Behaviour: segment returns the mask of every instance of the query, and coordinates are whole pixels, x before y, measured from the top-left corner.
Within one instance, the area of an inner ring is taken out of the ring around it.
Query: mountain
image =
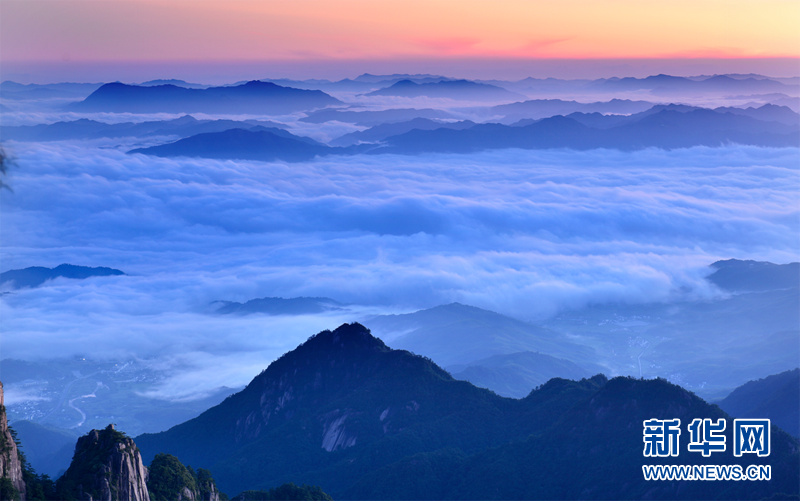
[[[444,122],[436,121],[424,118],[415,118],[409,121],[385,123],[374,126],[367,130],[354,132],[346,134],[329,142],[330,146],[340,146],[344,147],[363,142],[370,143],[382,141],[388,137],[405,133],[415,129],[424,130],[434,130],[440,128],[454,129],[459,130],[469,128],[476,124],[468,120],[456,122]]]
[[[604,129],[588,127],[574,119],[558,115],[540,120],[525,126],[512,127],[499,124],[480,124],[464,130],[439,129],[431,131],[414,130],[400,135],[387,138],[385,146],[371,150],[372,154],[386,153],[415,154],[433,152],[467,153],[492,149],[516,148],[533,149],[568,148],[582,150],[598,148],[611,148],[626,151],[653,147],[669,149],[702,146],[715,147],[731,143],[780,147],[796,146],[800,138],[800,128],[775,122],[765,122],[746,116],[701,109],[683,113],[666,109],[632,122]]]
[[[326,146],[311,139],[293,135],[281,129],[258,127],[195,135],[169,144],[133,150],[129,152],[170,157],[178,156],[271,161],[302,161],[325,155],[376,154],[468,153],[486,150],[514,148],[531,149],[567,148],[581,150],[607,148],[628,151],[654,147],[668,149],[699,146],[718,147],[729,143],[776,147],[794,147],[800,139],[800,127],[772,121],[766,122],[745,115],[717,112],[706,109],[694,109],[690,111],[677,111],[671,106],[654,113],[645,112],[624,120],[613,118],[619,125],[602,128],[588,126],[581,122],[600,124],[604,119],[595,115],[590,121],[557,115],[522,126],[513,126],[491,123],[472,125],[465,123],[457,128],[440,127],[433,130],[415,129],[385,138],[382,145],[359,144],[345,148]],[[331,111],[301,119],[318,123],[340,118],[346,121],[369,120],[364,114],[385,112],[345,112]],[[388,110],[382,119],[388,119],[422,110]],[[402,112],[394,115],[388,112]]]
[[[411,80],[405,79],[399,81],[388,87],[364,94],[368,96],[425,97],[434,98],[445,98],[457,100],[480,101],[496,101],[524,99],[523,95],[493,85],[473,82],[466,80],[445,80],[427,83],[417,83]]]
[[[800,287],[800,263],[796,262],[782,265],[766,262],[759,262],[751,260],[744,260],[730,259],[711,263],[711,268],[716,270],[706,279],[723,289],[733,292],[756,292]]]
[[[426,83],[453,80],[453,79],[439,75],[427,74],[402,74],[380,75],[374,75],[367,73],[365,73],[355,78],[354,81],[378,84],[388,83],[392,84],[402,80],[409,80],[418,83]]]
[[[535,388],[556,377],[575,380],[586,378],[605,370],[594,364],[589,364],[593,369],[587,369],[568,360],[557,358],[537,352],[528,351],[504,355],[496,355],[472,362],[468,364],[445,367],[455,379],[467,381],[478,387],[489,389],[502,396],[514,398],[524,398]]]
[[[0,274],[0,283],[15,289],[27,287],[36,287],[46,282],[60,277],[74,279],[85,279],[97,276],[114,276],[125,275],[123,271],[105,267],[89,267],[66,264],[62,264],[54,268],[38,267],[31,267],[23,269],[6,271]]]
[[[214,313],[221,314],[240,314],[263,313],[270,315],[292,315],[313,314],[340,309],[344,305],[332,299],[323,297],[305,297],[289,298],[267,297],[250,300],[244,303],[228,301],[217,301],[211,304],[222,304]]]
[[[690,435],[684,427],[694,418],[728,418],[718,407],[710,405],[686,390],[662,380],[608,379],[601,375],[579,381],[553,379],[519,400],[504,398],[452,377],[428,359],[388,347],[359,324],[345,324],[333,331],[323,331],[274,362],[241,391],[200,416],[162,433],[138,436],[136,441],[146,458],[163,451],[212,471],[222,491],[258,490],[288,482],[320,486],[335,499],[546,499],[563,498],[634,499],[653,494],[658,498],[711,499],[719,497],[721,486],[727,499],[758,499],[778,493],[797,494],[800,471],[800,443],[773,426],[770,457],[735,457],[731,454],[707,459],[686,449],[687,440],[680,440],[680,458],[642,458],[642,420],[681,418],[684,437]],[[720,459],[727,464],[771,464],[773,481],[716,484],[708,482],[649,482],[642,479],[642,464],[719,464]],[[731,427],[726,430],[727,441],[732,444]]]
[[[557,332],[490,311],[457,303],[453,303],[407,314],[378,316],[369,320],[369,324],[380,337],[390,339],[395,348],[404,349],[429,357],[441,366],[466,365],[493,355],[505,355],[526,351],[535,351],[580,362],[591,362],[596,358],[591,348],[575,344]]]
[[[180,156],[191,157],[269,161],[287,161],[292,162],[309,160],[315,157],[345,151],[327,146],[307,138],[293,135],[280,129],[266,128],[257,128],[253,130],[231,129],[222,132],[198,134],[172,143],[146,148],[140,148],[129,151],[130,154],[139,153],[163,157],[176,157]]]
[[[764,121],[773,121],[783,123],[789,125],[797,125],[800,121],[800,115],[787,106],[779,106],[767,103],[757,108],[753,107],[744,108],[728,107],[718,107],[713,110],[719,113],[730,113],[743,115]]]
[[[26,497],[26,485],[23,476],[23,462],[20,457],[15,438],[8,426],[7,418],[4,403],[4,394],[2,381],[0,383],[0,494],[3,500],[9,500],[18,499],[21,501],[25,501]]]
[[[28,462],[37,472],[48,475],[54,479],[58,478],[69,466],[79,434],[72,430],[53,427],[25,420],[20,420],[12,423],[19,439],[24,445],[24,451]]]
[[[796,440],[774,426],[770,429],[772,452],[767,460],[773,469],[770,482],[644,481],[642,465],[704,465],[737,464],[743,468],[751,464],[765,464],[767,458],[746,457],[736,458],[730,451],[704,459],[700,453],[688,451],[689,433],[685,426],[695,418],[726,419],[726,444],[732,444],[732,421],[724,412],[683,389],[661,380],[641,380],[620,377],[609,381],[560,414],[553,425],[521,439],[470,455],[451,449],[416,454],[391,464],[363,477],[341,497],[348,499],[455,499],[468,500],[547,499],[789,499],[800,490],[797,480],[800,469]],[[651,419],[676,419],[680,419],[682,431],[678,457],[664,458],[642,457],[643,421]]]
[[[173,85],[181,87],[190,88],[197,88],[201,89],[211,87],[210,85],[206,85],[194,83],[189,83],[183,80],[177,79],[157,79],[140,83],[139,86],[150,86],[169,85]]]
[[[770,419],[771,423],[783,429],[795,437],[800,437],[800,367],[796,369],[749,382],[737,388],[717,404],[725,411],[735,418],[749,418]]]
[[[566,101],[559,99],[537,99],[500,105],[489,108],[492,114],[506,117],[503,123],[509,123],[523,118],[536,119],[551,117],[557,115],[567,115],[575,112],[628,115],[642,112],[653,107],[653,103],[645,101],[636,101],[617,99],[613,99],[607,102],[582,103],[574,101]]]
[[[340,101],[321,91],[296,89],[259,81],[251,81],[241,85],[225,87],[212,87],[204,89],[195,89],[180,87],[173,85],[138,86],[115,83],[106,84],[95,91],[84,100],[67,106],[68,110],[77,112],[152,113],[162,112],[171,113],[230,113],[279,115],[325,107],[342,103]]]
[[[551,419],[547,414],[533,414],[534,408],[545,405],[557,410],[575,403],[569,396],[555,403],[540,393],[538,400],[522,404],[456,380],[429,360],[400,350],[392,350],[360,324],[345,324],[333,331],[323,331],[274,362],[244,389],[195,419],[161,433],[141,435],[135,440],[146,457],[153,457],[158,451],[173,454],[192,464],[206,467],[213,472],[221,489],[228,492],[265,488],[289,482],[318,485],[335,497],[358,476],[417,452],[451,446],[467,451],[481,450],[533,432],[538,425]],[[506,414],[517,416],[510,422],[503,424]]]
[[[388,109],[376,111],[324,110],[312,113],[307,116],[299,119],[300,121],[317,124],[332,121],[336,121],[370,127],[383,123],[408,121],[416,118],[437,119],[450,119],[455,117],[449,113],[441,110],[429,109]]]
[[[0,126],[0,134],[3,138],[21,141],[51,141],[75,139],[87,139],[129,137],[168,136],[176,135],[182,137],[187,137],[201,133],[218,132],[235,128],[243,128],[250,129],[258,126],[280,128],[285,128],[285,125],[271,121],[249,120],[240,121],[228,120],[198,120],[189,115],[172,120],[109,124],[87,119],[30,126]]]
[[[62,99],[67,98],[71,99],[80,98],[84,98],[99,88],[103,84],[79,83],[32,84],[21,84],[11,81],[3,81],[0,85],[0,96],[5,99],[18,100],[31,100],[61,98]]]

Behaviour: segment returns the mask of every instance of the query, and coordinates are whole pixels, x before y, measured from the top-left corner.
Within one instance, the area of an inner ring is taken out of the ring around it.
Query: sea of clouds
[[[274,359],[318,331],[383,312],[411,311],[457,301],[533,321],[591,303],[668,301],[716,297],[721,293],[704,281],[710,262],[731,258],[763,260],[781,263],[799,260],[799,150],[736,146],[667,151],[498,151],[464,155],[326,157],[303,163],[169,159],[125,154],[127,147],[96,142],[5,143],[17,161],[6,180],[14,189],[0,194],[2,270],[65,264],[116,267],[128,275],[79,281],[60,279],[38,288],[17,290],[0,297],[3,358],[42,359],[59,356],[156,357],[183,368],[151,394],[156,397],[183,398],[221,385],[242,386]],[[350,310],[298,317],[214,316],[212,301],[320,295],[353,305]]]

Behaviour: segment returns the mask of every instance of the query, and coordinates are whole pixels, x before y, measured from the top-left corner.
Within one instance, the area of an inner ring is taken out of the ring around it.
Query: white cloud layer
[[[217,317],[208,315],[210,301],[266,297],[324,296],[376,310],[419,309],[457,301],[525,318],[541,318],[565,308],[606,301],[635,302],[672,300],[682,295],[707,298],[715,294],[702,279],[712,261],[734,257],[783,263],[797,260],[800,253],[798,150],[732,146],[670,151],[504,151],[467,155],[329,157],[295,164],[156,158],[129,154],[94,143],[7,143],[18,162],[8,179],[14,190],[1,195],[2,270],[67,263],[118,268],[130,275],[78,281],[62,279],[33,290],[21,290],[1,297],[2,357],[43,358],[68,355],[181,357],[186,368],[153,395],[183,397],[195,390],[244,384],[275,358],[319,330],[362,318],[365,310],[299,318],[271,317]],[[199,378],[212,363],[218,376]]]

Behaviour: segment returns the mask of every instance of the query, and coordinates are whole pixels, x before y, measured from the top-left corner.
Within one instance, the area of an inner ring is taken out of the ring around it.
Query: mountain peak
[[[305,350],[323,350],[331,352],[350,351],[368,351],[377,352],[390,350],[383,341],[371,334],[370,330],[359,323],[355,322],[350,324],[345,323],[332,331],[326,330],[312,336],[304,343],[299,346],[296,351]]]

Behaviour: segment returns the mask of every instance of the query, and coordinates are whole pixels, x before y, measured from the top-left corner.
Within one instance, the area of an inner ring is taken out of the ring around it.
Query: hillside
[[[712,263],[711,268],[715,270],[707,279],[722,289],[734,292],[757,292],[800,287],[800,263],[776,264],[768,262],[761,262],[750,260],[729,259]]]
[[[212,471],[222,491],[262,490],[286,483],[318,485],[335,499],[478,499],[627,498],[642,497],[655,488],[659,498],[703,499],[717,497],[719,487],[702,482],[681,486],[666,482],[656,485],[642,480],[642,419],[679,417],[686,425],[694,417],[727,417],[722,411],[679,387],[662,380],[643,381],[626,378],[607,379],[601,375],[576,382],[555,378],[520,400],[507,399],[451,377],[428,359],[390,348],[359,324],[345,324],[333,331],[323,331],[277,360],[244,389],[195,419],[158,434],[143,435],[135,439],[147,459],[162,451]],[[772,454],[767,458],[724,458],[725,462],[744,464],[755,462],[772,464],[774,481],[769,483],[747,482],[724,486],[726,496],[733,499],[762,498],[778,492],[796,494],[800,460],[797,441],[777,428],[772,428]],[[707,459],[684,450],[679,461],[690,464],[718,464],[718,458]],[[575,464],[581,472],[579,482],[574,478]],[[497,478],[510,479],[498,486]]]
[[[766,418],[795,437],[800,437],[800,367],[796,369],[749,382],[737,388],[717,404],[724,410],[732,416],[739,418]]]

